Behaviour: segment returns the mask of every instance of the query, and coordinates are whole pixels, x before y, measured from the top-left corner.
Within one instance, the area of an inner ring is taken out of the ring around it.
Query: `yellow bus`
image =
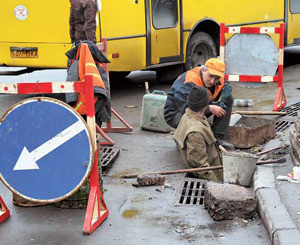
[[[295,45],[300,43],[300,0],[294,0],[209,0],[102,0],[102,9],[97,17],[98,21],[96,34],[98,43],[103,36],[108,40],[108,57],[111,62],[109,67],[110,71],[123,72],[129,72],[135,70],[155,69],[159,71],[171,70],[175,67],[184,67],[189,69],[202,63],[210,57],[217,56],[219,51],[219,24],[224,21],[228,26],[277,26],[281,23],[286,23],[285,40],[285,45]],[[64,53],[71,48],[68,23],[70,4],[68,0],[35,1],[31,0],[2,0],[2,6],[0,10],[0,65],[42,68],[65,68],[67,63]]]

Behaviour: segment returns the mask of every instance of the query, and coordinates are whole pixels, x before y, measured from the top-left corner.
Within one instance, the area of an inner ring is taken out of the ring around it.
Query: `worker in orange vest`
[[[173,128],[177,128],[182,117],[188,105],[187,100],[188,95],[193,87],[198,86],[206,88],[209,96],[209,105],[206,110],[205,115],[208,117],[212,115],[214,116],[212,130],[219,144],[227,148],[231,148],[234,147],[225,140],[228,133],[230,119],[233,102],[232,90],[231,86],[224,78],[225,64],[221,59],[215,58],[210,58],[203,66],[195,68],[186,72],[179,76],[172,86],[168,94],[164,110],[164,116],[167,123]]]

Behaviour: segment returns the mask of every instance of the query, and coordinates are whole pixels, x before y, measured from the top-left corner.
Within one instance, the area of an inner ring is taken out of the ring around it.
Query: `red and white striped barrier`
[[[95,114],[94,101],[93,78],[93,74],[86,74],[83,81],[67,82],[21,83],[8,83],[10,84],[0,83],[0,94],[36,94],[45,93],[49,94],[54,93],[68,93],[73,92],[77,93],[81,92],[85,95],[86,107],[87,124],[91,133],[93,145],[95,150],[94,153],[94,163],[92,171],[90,175],[90,190],[88,202],[83,229],[83,234],[91,234],[107,217],[109,213],[102,194],[99,187],[98,166],[98,159],[96,137],[96,131]]]
[[[249,82],[276,82],[278,81],[278,77],[274,76],[258,76],[240,75],[225,75],[227,80],[229,81],[240,82],[238,81]]]
[[[5,204],[1,196],[0,197],[0,223],[7,219],[10,215],[10,211],[9,210]]]
[[[273,111],[278,111],[285,106],[287,102],[284,94],[283,85],[283,69],[284,47],[284,34],[285,24],[280,24],[280,27],[226,27],[224,23],[220,23],[220,58],[225,61],[225,34],[238,34],[236,33],[243,34],[279,34],[279,46],[278,69],[278,76],[266,76],[244,75],[237,75],[229,74],[224,76],[228,81],[243,82],[277,82],[278,84],[275,100],[273,108]]]
[[[47,93],[51,94],[52,93],[76,93],[82,90],[82,86],[83,86],[82,82],[46,82],[44,83],[9,83],[5,84],[5,83],[0,84],[0,93],[3,94],[28,94],[43,93]]]

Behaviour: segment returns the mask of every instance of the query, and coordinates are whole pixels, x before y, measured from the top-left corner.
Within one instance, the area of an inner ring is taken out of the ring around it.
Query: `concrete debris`
[[[237,217],[244,219],[249,219],[254,216],[256,211],[257,203],[253,189],[249,189],[241,186],[229,184],[223,184],[212,182],[208,182],[205,186],[204,203],[205,207],[208,211],[211,216],[214,220],[229,220],[233,219]]]
[[[250,148],[266,142],[267,141],[275,137],[275,132],[276,122],[277,121],[258,117],[243,116],[240,120],[238,120],[234,126],[229,126],[228,142],[232,144],[237,148]]]
[[[13,204],[19,206],[24,207],[28,207],[41,206],[46,204],[39,203],[37,202],[33,202],[23,198],[22,197],[17,195],[14,192],[13,195]]]
[[[158,174],[142,174],[137,176],[137,184],[132,184],[136,187],[143,186],[163,186],[165,182],[165,176]]]
[[[164,192],[165,188],[164,184],[163,186],[161,186],[157,188],[156,187],[156,191],[160,192]]]
[[[294,180],[291,178],[287,176],[284,176],[280,175],[276,177],[276,180],[281,181],[286,181],[292,183],[300,183],[300,181],[296,180]]]
[[[156,187],[156,191],[161,192],[165,192],[163,191],[167,188],[173,188],[173,186],[172,185],[168,183],[163,183],[165,184],[161,186],[157,188]]]
[[[298,110],[297,116],[294,123],[294,126],[291,127],[290,132],[290,150],[291,148],[290,154],[293,162],[295,166],[300,166],[300,114]]]
[[[235,126],[235,125],[242,117],[242,115],[238,114],[232,114],[230,120],[229,126]]]
[[[129,105],[125,106],[125,108],[132,109],[133,108],[137,108],[139,106],[133,105]]]
[[[165,183],[164,186],[166,188],[173,188],[173,186],[171,184],[167,183]]]

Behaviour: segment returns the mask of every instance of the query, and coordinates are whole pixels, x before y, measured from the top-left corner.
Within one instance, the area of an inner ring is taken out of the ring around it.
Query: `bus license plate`
[[[38,58],[38,48],[36,47],[10,47],[11,57],[14,58]]]

